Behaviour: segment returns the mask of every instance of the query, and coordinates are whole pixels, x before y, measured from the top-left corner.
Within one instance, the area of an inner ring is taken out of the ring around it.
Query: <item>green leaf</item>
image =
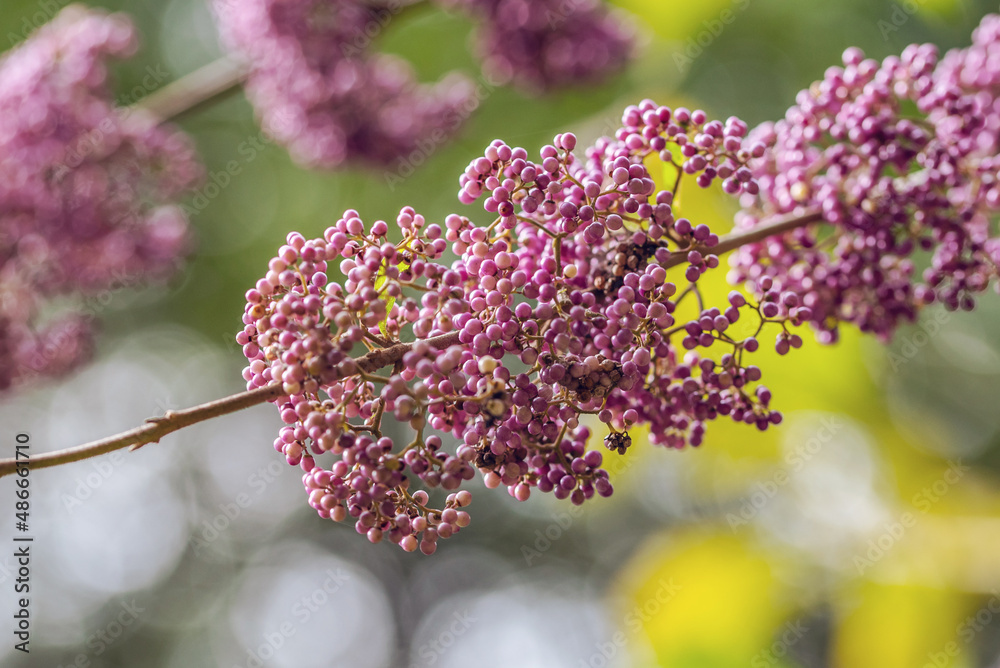
[[[386,308],[386,317],[381,320],[379,324],[379,329],[383,336],[387,338],[387,323],[388,317],[396,301],[395,297],[390,296],[385,300]],[[375,290],[380,292],[388,280],[384,264],[380,268],[375,280],[374,285]],[[404,271],[409,267],[409,263],[402,261],[396,266],[400,272]]]

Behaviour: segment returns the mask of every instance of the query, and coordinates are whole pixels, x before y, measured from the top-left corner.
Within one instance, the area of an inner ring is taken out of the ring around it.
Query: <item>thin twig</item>
[[[136,448],[146,444],[156,442],[170,433],[206,420],[231,413],[279,398],[283,393],[280,384],[274,383],[267,386],[244,392],[194,407],[177,411],[167,411],[164,416],[147,420],[146,424],[120,434],[79,446],[31,457],[29,465],[31,469],[46,468],[102,455],[126,447]],[[346,377],[358,372],[369,373],[394,364],[410,351],[415,343],[398,343],[390,347],[376,350],[354,359],[355,370],[346,369],[342,377]],[[458,343],[458,331],[425,340],[434,348],[443,348]],[[18,466],[25,466],[25,460],[0,459],[0,477],[14,473]]]
[[[674,267],[684,263],[688,253],[692,250],[697,250],[705,254],[711,254],[720,255],[750,243],[754,243],[775,235],[781,234],[815,222],[823,221],[822,213],[816,210],[808,211],[778,218],[746,230],[742,230],[722,236],[718,244],[712,247],[698,246],[673,253],[664,264],[664,268]]]
[[[212,102],[237,89],[246,77],[249,69],[245,63],[231,57],[222,57],[148,95],[136,103],[136,107],[147,111],[163,121],[172,120]]]
[[[163,121],[173,120],[220,98],[236,90],[246,78],[249,71],[248,64],[233,56],[224,56],[216,60],[150,94],[138,102],[135,106],[148,111]],[[394,19],[403,13],[419,9],[426,6],[425,0],[395,0],[395,2],[373,2],[368,8],[374,15],[384,16],[388,12]]]

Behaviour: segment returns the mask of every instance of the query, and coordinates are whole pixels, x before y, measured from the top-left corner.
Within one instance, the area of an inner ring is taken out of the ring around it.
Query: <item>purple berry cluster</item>
[[[101,295],[114,288],[163,279],[172,274],[188,246],[187,222],[180,208],[169,203],[197,182],[201,169],[189,144],[182,135],[162,127],[139,111],[116,108],[110,97],[106,59],[130,56],[137,46],[134,31],[127,19],[71,5],[0,61],[0,360],[0,391],[38,377],[60,375],[87,357],[92,346],[90,321],[78,312],[42,322],[41,313],[52,299],[69,295],[78,300]]]
[[[487,73],[500,82],[512,82],[525,89],[539,91],[601,79],[622,69],[628,63],[633,51],[635,38],[625,23],[611,14],[599,0],[437,0],[445,7],[464,10],[482,22],[475,37],[475,47]]]
[[[284,396],[275,401],[285,424],[274,444],[291,465],[300,465],[311,505],[324,517],[354,521],[358,533],[427,553],[468,523],[469,494],[459,488],[479,471],[487,487],[505,486],[512,497],[526,501],[533,488],[576,503],[613,493],[601,450],[588,447],[592,428],[603,430],[605,447],[619,457],[631,446],[630,428],[647,423],[653,442],[669,447],[701,444],[707,422],[723,416],[764,429],[781,421],[755,367],[745,357],[758,348],[757,334],[771,322],[781,329],[779,347],[802,344],[786,327],[809,317],[808,309],[789,314],[775,309],[792,298],[769,290],[759,305],[734,292],[725,309],[701,308],[695,320],[678,322],[674,315],[683,301],[701,299],[697,280],[720,263],[711,250],[720,240],[708,227],[674,215],[674,196],[685,175],[704,188],[718,180],[730,193],[758,193],[758,185],[745,165],[764,149],[746,142],[747,126],[737,119],[710,121],[702,111],[674,110],[646,101],[625,111],[621,130],[576,157],[576,136],[561,133],[532,160],[525,149],[495,141],[461,174],[459,198],[464,204],[480,200],[493,221],[483,226],[458,213],[432,223],[409,207],[401,211],[392,227],[382,220],[366,226],[356,211],[348,211],[317,240],[291,233],[261,280],[249,291],[239,341],[249,362],[243,374],[249,389],[280,383]],[[645,165],[659,158],[676,165],[677,179],[660,188]],[[397,443],[382,430],[387,415],[409,427],[411,436]],[[736,337],[730,326],[742,318],[759,319],[753,337]],[[683,264],[684,289],[668,279],[668,269]],[[439,508],[429,504],[436,487],[448,494]],[[334,457],[329,469],[317,461],[326,454]]]
[[[418,85],[407,62],[391,56],[367,52],[369,26],[380,27],[373,6],[359,0],[250,0],[243,2],[214,0],[223,41],[230,50],[249,61],[250,71],[245,88],[266,130],[289,149],[295,159],[309,167],[336,168],[350,159],[382,166],[417,149],[420,139],[435,136],[438,143],[458,130],[470,110],[475,108],[472,86],[465,78],[454,74],[433,85]]]
[[[986,289],[1000,262],[1000,242],[992,228],[1000,202],[1000,16],[988,16],[974,33],[972,47],[950,51],[940,61],[934,45],[914,45],[880,63],[851,48],[844,53],[843,66],[828,69],[823,80],[801,92],[783,120],[758,127],[750,135],[769,149],[750,165],[762,191],[757,197],[747,196],[736,226],[746,230],[783,213],[816,211],[827,224],[805,227],[743,247],[733,257],[733,281],[770,279],[776,291],[797,296],[793,306],[777,301],[781,314],[806,307],[822,341],[835,342],[839,322],[848,322],[887,340],[899,324],[914,320],[921,307],[939,301],[948,309],[972,309],[975,294]]]

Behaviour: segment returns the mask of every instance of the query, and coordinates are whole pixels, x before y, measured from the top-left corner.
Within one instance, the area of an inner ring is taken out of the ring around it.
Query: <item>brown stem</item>
[[[818,222],[824,220],[820,211],[810,210],[803,213],[799,213],[776,218],[768,222],[749,229],[730,233],[721,237],[719,243],[712,247],[695,246],[694,248],[673,253],[664,264],[665,269],[685,263],[688,251],[693,250],[698,250],[705,254],[721,255],[744,245],[760,241],[768,237],[784,233],[811,223]]]
[[[151,113],[162,121],[173,120],[216,100],[235,90],[244,80],[248,72],[248,67],[244,62],[230,57],[223,57],[167,85],[139,101],[135,106]]]
[[[177,411],[167,411],[164,416],[150,419],[141,426],[114,436],[74,447],[31,457],[29,465],[31,469],[45,468],[73,462],[105,454],[126,447],[136,448],[146,444],[156,442],[168,434],[200,422],[273,400],[282,396],[282,387],[275,383],[194,407]],[[370,352],[353,360],[357,369],[342,373],[343,378],[359,371],[370,373],[382,368],[396,364],[413,347],[413,343],[398,343],[391,346]],[[458,343],[458,331],[425,340],[434,348],[443,348]],[[26,460],[0,459],[0,477],[14,473],[19,465],[24,467]]]

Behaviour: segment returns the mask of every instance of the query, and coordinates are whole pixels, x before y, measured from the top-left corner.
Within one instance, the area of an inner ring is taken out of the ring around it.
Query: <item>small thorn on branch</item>
[[[158,416],[147,418],[144,422],[154,424],[159,424],[170,421],[175,415],[174,411],[167,410],[163,416]]]

